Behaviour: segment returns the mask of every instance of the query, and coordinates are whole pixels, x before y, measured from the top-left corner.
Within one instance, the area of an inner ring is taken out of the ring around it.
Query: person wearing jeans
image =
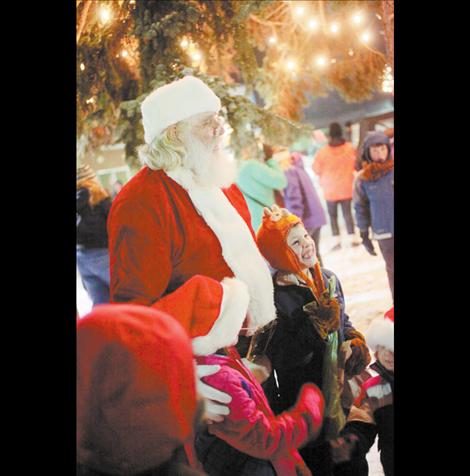
[[[77,222],[77,230],[76,253],[77,265],[84,287],[94,305],[110,302],[110,262],[108,248],[108,238],[106,226],[108,216],[111,206],[111,199],[108,193],[101,185],[92,169],[87,165],[82,165],[77,171],[77,206],[76,210]]]
[[[392,297],[394,297],[394,180],[394,159],[391,154],[391,147],[389,138],[381,132],[374,132],[365,138],[362,159],[363,168],[355,179],[353,200],[356,218],[363,244],[367,251],[372,255],[377,255],[369,235],[369,227],[372,227],[373,238],[377,240],[383,257],[385,261],[387,274]]]
[[[353,191],[353,186],[356,155],[356,151],[350,142],[346,142],[343,135],[341,126],[337,123],[331,123],[329,130],[329,143],[320,149],[316,155],[313,165],[313,170],[315,174],[319,176],[320,182],[324,195],[326,201],[332,229],[332,233],[335,238],[335,245],[332,250],[336,250],[341,248],[341,240],[337,214],[337,208],[339,202],[343,211],[343,216],[346,223],[350,246],[356,246],[360,244],[356,240],[354,233],[354,224],[351,211],[351,203]]]

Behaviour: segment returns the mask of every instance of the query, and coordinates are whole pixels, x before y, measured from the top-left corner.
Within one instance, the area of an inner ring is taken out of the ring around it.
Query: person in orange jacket
[[[326,202],[331,225],[332,233],[335,238],[335,245],[332,250],[336,250],[341,248],[341,243],[340,232],[338,224],[338,205],[341,205],[343,216],[346,223],[347,232],[349,236],[349,246],[357,246],[360,244],[356,239],[354,233],[354,224],[351,207],[353,188],[355,160],[356,160],[356,151],[352,144],[344,139],[341,126],[337,123],[331,123],[329,127],[329,143],[320,149],[316,155],[313,165],[313,170],[315,174],[319,176],[320,182]]]

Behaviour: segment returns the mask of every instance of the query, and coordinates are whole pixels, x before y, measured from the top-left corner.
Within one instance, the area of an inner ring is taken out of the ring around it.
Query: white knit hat
[[[387,316],[383,318],[375,319],[369,327],[365,334],[366,340],[367,345],[375,352],[377,350],[377,346],[382,346],[394,352],[394,321]]]
[[[218,112],[222,106],[220,100],[208,86],[201,80],[193,76],[185,76],[185,77],[158,88],[147,96],[141,105],[142,119],[145,135],[145,141],[148,145],[162,132],[169,126],[194,115],[206,112]]]

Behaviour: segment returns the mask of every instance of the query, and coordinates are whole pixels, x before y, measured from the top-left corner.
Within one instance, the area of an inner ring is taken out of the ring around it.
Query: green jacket
[[[237,184],[246,199],[251,216],[252,226],[256,234],[261,224],[264,207],[270,207],[275,203],[274,190],[283,190],[287,185],[287,180],[285,175],[279,164],[273,159],[269,159],[264,163],[254,159],[248,159],[243,162],[240,168],[237,181]]]

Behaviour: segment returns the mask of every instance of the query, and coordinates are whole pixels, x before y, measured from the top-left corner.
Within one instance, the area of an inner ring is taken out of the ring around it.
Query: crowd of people
[[[347,297],[335,272],[324,267],[319,252],[320,230],[328,221],[318,193],[306,171],[302,155],[284,148],[263,144],[263,159],[246,159],[240,167],[222,148],[224,129],[220,100],[202,80],[188,76],[153,90],[140,105],[146,141],[139,151],[143,167],[112,197],[101,187],[89,165],[79,167],[77,174],[77,264],[85,288],[93,302],[92,312],[77,320],[77,475],[86,476],[126,475],[131,476],[181,475],[238,476],[307,476],[368,475],[366,456],[377,436],[385,475],[393,475],[393,381],[394,369],[393,308],[372,323],[365,336],[355,328],[346,312]],[[393,157],[389,136],[372,132],[364,141],[361,171],[355,171],[356,150],[343,136],[341,125],[334,123],[329,127],[329,142],[316,154],[312,169],[319,177],[337,250],[342,246],[337,218],[338,202],[345,218],[349,246],[357,246],[353,209],[363,246],[375,255],[369,228],[385,260],[390,287],[393,294]]]

